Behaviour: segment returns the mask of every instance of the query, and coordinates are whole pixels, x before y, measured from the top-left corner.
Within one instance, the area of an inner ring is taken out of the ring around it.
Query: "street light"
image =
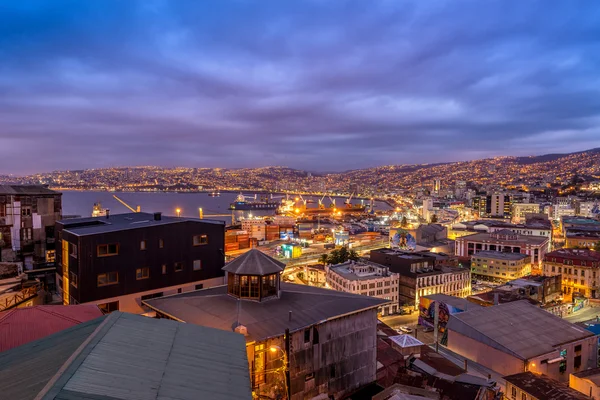
[[[181,213],[181,209],[179,208],[178,208],[175,210],[176,212],[177,217],[180,217]]]

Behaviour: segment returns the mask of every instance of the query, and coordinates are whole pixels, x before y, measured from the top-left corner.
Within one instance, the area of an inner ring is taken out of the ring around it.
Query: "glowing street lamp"
[[[176,211],[175,209],[177,217],[180,217],[181,213],[181,209],[180,208],[176,208]]]

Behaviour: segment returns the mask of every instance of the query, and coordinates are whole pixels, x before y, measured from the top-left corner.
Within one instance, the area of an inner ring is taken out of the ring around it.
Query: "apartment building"
[[[518,253],[511,253],[495,251],[481,251],[471,255],[471,275],[485,279],[495,281],[508,281],[520,278],[531,274],[531,264],[529,255]]]
[[[526,221],[527,214],[535,214],[540,212],[540,205],[535,203],[513,203],[512,206],[512,221],[515,223],[521,223]]]
[[[326,280],[327,285],[334,290],[378,298],[391,301],[393,303],[381,306],[379,311],[383,315],[393,314],[399,311],[398,292],[400,274],[390,272],[389,267],[384,266],[363,260],[358,261],[349,261],[341,264],[325,266]]]
[[[118,310],[135,313],[147,311],[141,306],[141,301],[166,295],[186,292],[223,284],[224,280],[224,222],[163,216],[159,213],[129,213],[95,218],[81,218],[58,221],[56,225],[59,251],[57,255],[57,285],[62,294],[64,304],[94,303],[107,312]]]
[[[579,249],[563,248],[546,254],[543,263],[543,269],[544,275],[554,276],[555,275],[561,275],[563,292],[568,295],[575,293],[579,293],[585,297],[594,298],[600,297],[599,287],[600,281],[600,252],[584,249]]]

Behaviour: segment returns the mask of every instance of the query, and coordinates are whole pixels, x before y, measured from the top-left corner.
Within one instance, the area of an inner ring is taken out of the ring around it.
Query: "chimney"
[[[109,219],[110,214],[110,210],[108,209],[105,210],[106,214],[106,219]]]
[[[156,221],[160,221],[161,219],[161,214],[162,216],[161,212],[155,212],[154,215],[154,220]]]
[[[493,305],[498,305],[499,303],[499,293],[495,292],[497,293],[494,293],[494,301]]]

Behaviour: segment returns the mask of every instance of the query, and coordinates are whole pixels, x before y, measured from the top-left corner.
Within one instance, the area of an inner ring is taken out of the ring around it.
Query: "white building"
[[[265,240],[266,225],[266,221],[262,218],[250,218],[242,220],[241,224],[242,230],[247,231],[249,235],[249,237],[254,238],[258,240]]]
[[[536,213],[540,213],[540,205],[533,203],[513,203],[512,206],[512,221],[515,223],[520,223],[525,222],[525,218],[526,214]]]
[[[564,216],[574,216],[576,215],[576,211],[570,204],[566,204],[561,203],[557,204],[554,204],[552,207],[551,218],[554,220],[559,220]]]
[[[598,203],[593,201],[588,201],[584,202],[580,202],[578,207],[578,211],[577,215],[580,216],[592,218],[594,217],[594,213],[593,212],[594,208],[598,205]]]
[[[434,294],[444,294],[457,297],[464,298],[471,295],[471,273],[470,268],[465,268],[446,266],[438,266],[427,270],[419,271],[416,275],[415,305],[418,306],[421,297]]]
[[[399,286],[399,274],[390,272],[388,267],[373,263],[360,260],[362,261],[349,261],[341,264],[326,266],[325,268],[327,285],[334,290],[389,300],[393,303],[380,306],[380,312],[384,315],[395,313],[399,310],[398,292]]]

